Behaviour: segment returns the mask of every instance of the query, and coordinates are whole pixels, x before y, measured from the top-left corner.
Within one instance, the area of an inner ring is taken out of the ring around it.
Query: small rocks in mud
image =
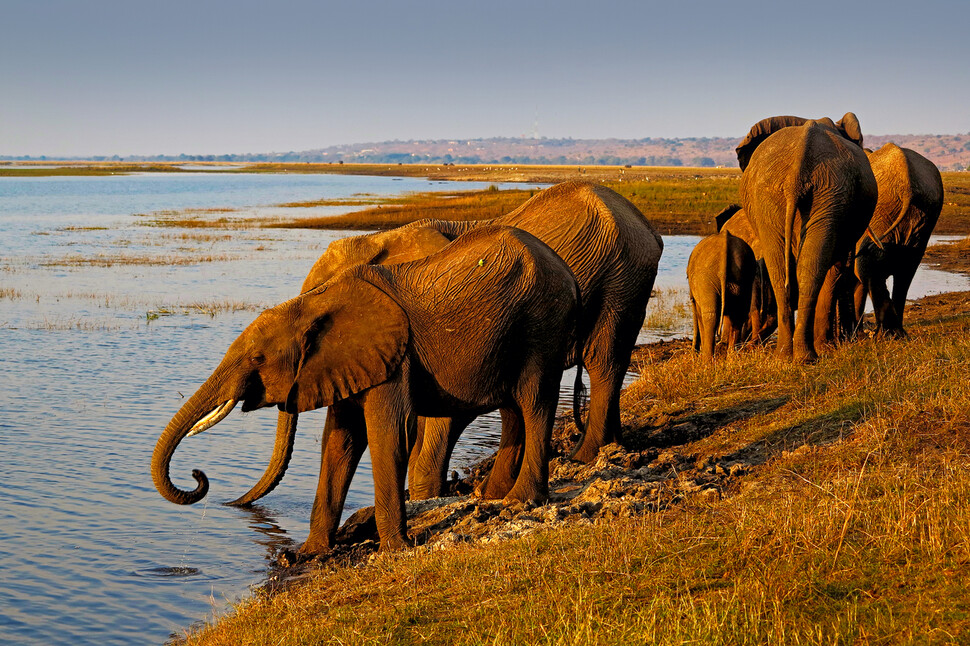
[[[497,500],[482,500],[469,494],[487,476],[492,460],[475,465],[463,479],[453,474],[448,490],[454,495],[435,499],[407,502],[408,531],[416,546],[428,550],[445,549],[459,544],[512,539],[558,526],[589,524],[601,519],[624,518],[662,510],[691,496],[698,501],[715,502],[740,489],[737,478],[748,472],[750,465],[735,458],[725,459],[651,449],[636,452],[612,443],[602,448],[593,464],[581,464],[557,456],[550,461],[549,499],[545,504],[523,503],[507,504]],[[336,546],[332,553],[312,560],[311,564],[363,563],[376,552],[379,544],[372,506],[355,512],[339,530]],[[298,562],[297,554],[280,554],[276,561],[281,568]]]

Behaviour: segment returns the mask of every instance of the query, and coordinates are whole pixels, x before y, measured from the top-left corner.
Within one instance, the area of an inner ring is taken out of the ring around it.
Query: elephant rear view
[[[814,360],[817,356],[814,336],[815,311],[826,275],[833,266],[846,264],[870,221],[877,197],[876,182],[863,148],[829,121],[806,121],[800,125],[784,125],[764,138],[752,152],[740,182],[741,203],[759,239],[778,308],[778,354],[798,360]],[[848,113],[840,123],[851,121]],[[795,308],[798,312],[797,324],[794,317]]]
[[[868,156],[879,188],[879,196],[870,227],[877,241],[864,236],[858,243],[854,270],[859,280],[855,293],[855,313],[857,322],[862,320],[867,294],[872,296],[877,331],[904,337],[903,316],[908,291],[942,209],[944,192],[941,175],[935,164],[912,150],[888,143]],[[894,278],[891,298],[886,284],[889,276]]]
[[[730,351],[741,338],[741,333],[747,321],[755,335],[761,328],[760,285],[756,285],[758,278],[758,265],[753,252],[745,241],[726,230],[703,239],[696,245],[689,258],[687,272],[694,325],[694,350],[707,360],[714,357],[715,338],[720,327],[722,341],[726,342]]]
[[[325,552],[332,547],[347,491],[364,449],[370,447],[375,491],[375,513],[383,550],[407,545],[404,491],[408,454],[415,440],[417,418],[477,415],[500,407],[517,415],[516,436],[502,441],[521,446],[522,465],[504,497],[512,501],[542,501],[548,496],[548,451],[563,369],[577,345],[576,328],[581,313],[579,286],[567,265],[540,240],[515,228],[490,226],[468,233],[425,259],[392,266],[358,266],[289,301],[263,312],[231,345],[222,362],[170,422],[156,444],[152,460],[152,477],[159,492],[173,503],[192,504],[206,495],[209,480],[200,471],[192,472],[198,484],[192,492],[178,489],[168,476],[171,458],[183,438],[202,432],[226,417],[239,402],[245,411],[276,405],[290,414],[330,406],[322,444],[321,474],[303,553]]]

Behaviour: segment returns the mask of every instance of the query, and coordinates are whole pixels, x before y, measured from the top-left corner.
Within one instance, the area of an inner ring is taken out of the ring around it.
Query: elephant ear
[[[739,204],[731,204],[720,212],[715,217],[716,231],[720,232],[723,227],[732,216],[742,208]]]
[[[856,115],[851,112],[847,112],[835,125],[844,135],[848,139],[854,142],[861,147],[863,147],[863,136],[860,124]]]
[[[410,335],[409,322],[403,309],[386,293],[352,272],[320,289],[302,295],[306,323],[301,348],[301,355],[296,377],[287,398],[286,411],[293,414],[326,406],[386,381],[401,364]]]
[[[802,125],[809,120],[795,116],[776,116],[764,119],[755,124],[736,148],[736,152],[741,170],[745,170],[755,149],[774,132],[786,127]]]

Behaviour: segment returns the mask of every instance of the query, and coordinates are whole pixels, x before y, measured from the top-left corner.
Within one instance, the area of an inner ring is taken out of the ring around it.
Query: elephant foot
[[[901,328],[889,328],[882,331],[881,336],[886,338],[900,340],[907,339],[909,335]]]
[[[543,491],[536,487],[532,486],[519,486],[517,485],[504,497],[503,502],[507,504],[530,503],[537,505],[541,505],[548,501],[548,491]]]
[[[396,535],[389,537],[382,537],[380,541],[379,552],[387,552],[398,551],[414,547],[414,542],[409,537],[405,536]]]
[[[300,547],[296,554],[297,562],[308,560],[318,555],[326,554],[332,551],[332,546],[329,541],[323,540],[310,536]]]
[[[591,442],[581,442],[568,457],[570,460],[579,462],[589,464],[595,461],[598,455],[600,446],[596,446]]]
[[[813,349],[808,351],[796,353],[793,358],[794,362],[805,365],[813,364],[817,362],[819,358],[817,354]]]
[[[479,498],[487,500],[500,500],[507,496],[514,486],[514,480],[512,480],[500,477],[496,477],[493,469],[493,473],[488,476],[485,481],[476,488],[474,493]]]

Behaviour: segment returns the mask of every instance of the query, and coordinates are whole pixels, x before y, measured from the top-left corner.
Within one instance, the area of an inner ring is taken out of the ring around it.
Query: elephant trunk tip
[[[209,482],[207,477],[204,472],[198,469],[193,469],[192,474],[197,483],[195,489],[188,491],[177,488],[167,476],[162,480],[156,480],[156,487],[161,495],[172,503],[183,505],[191,505],[201,500],[207,495],[209,487]]]

